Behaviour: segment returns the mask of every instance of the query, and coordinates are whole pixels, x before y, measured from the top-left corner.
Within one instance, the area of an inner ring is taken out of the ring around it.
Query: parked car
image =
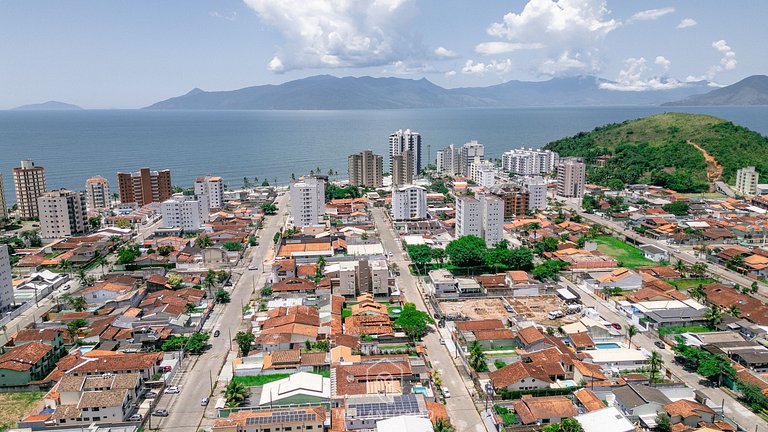
[[[152,399],[156,398],[158,394],[156,392],[150,391],[146,393],[145,393],[144,397],[147,399]]]
[[[127,421],[140,421],[142,420],[142,416],[139,414],[134,414],[129,417],[128,417]]]
[[[65,291],[70,289],[71,288],[69,284],[65,285],[64,284],[63,290],[65,290]]]
[[[449,389],[446,387],[442,387],[442,391],[444,398],[450,398],[451,396]]]
[[[179,387],[175,386],[173,386],[166,388],[164,391],[164,393],[169,394],[175,394],[180,393],[180,391]]]
[[[254,264],[252,264],[248,266],[248,270],[257,270],[258,268],[258,266]]]
[[[171,372],[172,368],[170,365],[167,365],[163,367],[163,372],[166,373]]]
[[[220,329],[219,331],[218,329],[214,331],[213,334],[214,337],[219,337],[220,335]]]
[[[440,340],[440,344],[442,345],[446,345],[446,342],[444,338],[441,338]]]
[[[622,328],[622,326],[618,323],[612,323],[611,326],[615,328],[617,330],[621,330]]]
[[[160,408],[162,409],[157,409],[154,411],[152,413],[153,416],[163,417],[167,417],[169,415],[168,410]]]
[[[200,404],[202,405],[200,406],[207,406],[209,402],[209,398],[207,397],[206,397],[202,399]]]
[[[655,341],[654,344],[657,347],[661,349],[665,349],[666,346],[665,345],[662,341]]]

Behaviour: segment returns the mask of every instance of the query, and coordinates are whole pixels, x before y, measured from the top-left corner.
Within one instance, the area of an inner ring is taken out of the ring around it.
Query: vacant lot
[[[446,315],[462,314],[472,320],[499,319],[505,322],[509,314],[505,309],[503,300],[494,298],[495,299],[470,299],[455,301],[443,301],[439,303],[442,312]]]
[[[704,285],[717,282],[716,280],[709,278],[691,278],[693,279],[671,280],[666,281],[674,286],[679,290],[683,290],[686,291],[699,285],[699,284]]]
[[[551,311],[564,309],[564,304],[562,300],[556,296],[552,295],[546,295],[542,296],[510,297],[506,298],[512,305],[517,314],[525,319],[547,326],[556,326],[575,321],[567,317],[554,320],[548,320],[547,314]]]
[[[42,402],[43,392],[21,392],[19,393],[0,393],[0,421],[0,430],[4,430],[8,428],[15,427],[20,419],[31,413],[36,412],[42,407]]]
[[[593,239],[598,245],[598,250],[603,253],[612,257],[618,261],[620,266],[631,268],[657,265],[656,263],[645,258],[643,251],[634,246],[616,238],[611,236],[603,236]]]

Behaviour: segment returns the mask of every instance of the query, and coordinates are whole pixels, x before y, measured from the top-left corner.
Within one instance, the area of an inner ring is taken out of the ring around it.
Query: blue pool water
[[[605,349],[620,348],[620,345],[616,343],[597,343],[595,345],[597,349]]]
[[[412,392],[415,393],[420,393],[425,395],[426,397],[427,393],[427,388],[422,386],[414,386],[416,387],[412,387]]]

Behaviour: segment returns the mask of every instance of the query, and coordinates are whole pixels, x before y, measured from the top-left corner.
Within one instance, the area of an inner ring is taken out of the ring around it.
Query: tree
[[[399,316],[394,322],[394,325],[400,328],[410,337],[415,340],[420,339],[426,332],[428,324],[433,323],[427,312],[417,310],[415,304],[411,303],[405,303]]]
[[[722,356],[708,353],[701,355],[698,362],[697,373],[713,381],[717,378],[718,386],[721,385],[722,379],[723,376],[734,377],[736,372],[734,368],[730,365],[730,361]]]
[[[510,260],[511,251],[505,247],[494,247],[486,250],[484,256],[485,266],[492,267],[496,268],[500,265],[506,265]]]
[[[137,245],[129,245],[118,250],[118,255],[117,264],[123,265],[133,263],[139,255],[140,253],[139,249]]]
[[[271,203],[266,203],[261,205],[261,209],[265,215],[273,215],[277,214],[278,210],[277,206],[275,204]]]
[[[757,385],[742,381],[737,381],[737,387],[741,394],[741,399],[747,403],[751,407],[753,411],[758,412],[768,407],[768,397],[762,393],[761,389]]]
[[[305,341],[305,350],[307,351],[311,351],[312,349],[312,342],[308,339],[306,340]]]
[[[634,336],[638,334],[639,331],[638,331],[637,327],[633,324],[627,328],[628,343],[630,348],[632,347],[631,341]]]
[[[478,372],[482,372],[487,370],[487,365],[485,361],[486,357],[484,352],[482,351],[482,347],[478,341],[475,340],[470,343],[469,347],[469,361],[470,365],[474,370]]]
[[[679,259],[678,259],[675,265],[674,269],[679,272],[682,277],[684,277],[688,270],[688,266],[687,265],[683,260]]]
[[[313,347],[315,351],[324,352],[329,352],[330,350],[330,344],[328,340],[321,340],[314,343]]]
[[[94,261],[95,265],[97,265],[101,268],[102,276],[104,276],[105,272],[105,270],[104,272],[105,267],[109,265],[109,262],[106,256],[100,255],[96,257]]]
[[[611,190],[615,191],[619,191],[623,190],[625,185],[623,181],[619,179],[615,178],[611,179],[609,179],[606,184]]]
[[[235,341],[239,348],[243,357],[247,356],[251,349],[251,345],[255,339],[254,334],[250,332],[238,332],[235,337]]]
[[[464,236],[450,242],[446,248],[446,252],[452,265],[459,267],[470,267],[483,265],[484,261],[484,253],[486,249],[485,241],[475,236]]]
[[[704,276],[708,267],[706,263],[702,262],[697,262],[691,266],[689,270],[691,274],[696,275],[694,276],[700,277]]]
[[[434,432],[455,432],[455,428],[451,424],[449,419],[442,417],[436,419],[434,423],[433,428]]]
[[[689,214],[690,208],[689,204],[684,201],[676,201],[662,206],[662,209],[668,212],[677,216],[684,216]]]
[[[704,289],[702,284],[698,284],[697,286],[691,289],[689,289],[688,293],[690,297],[699,302],[706,300],[707,295],[705,289]]]
[[[73,269],[73,264],[70,260],[66,259],[62,259],[58,264],[58,268],[62,271],[68,274],[71,273],[72,267]]]
[[[552,252],[556,251],[559,243],[559,239],[555,237],[546,237],[541,240],[535,243],[535,248],[538,254],[542,255],[546,252]]]
[[[70,337],[74,339],[77,334],[79,329],[82,328],[87,327],[88,324],[86,320],[81,318],[79,318],[72,321],[67,324],[67,331]]]
[[[591,195],[584,195],[582,199],[581,206],[586,212],[591,212],[595,210],[598,206],[598,203],[596,199]]]
[[[213,243],[209,236],[205,235],[203,236],[198,238],[196,243],[198,247],[204,249],[212,246]]]
[[[71,308],[77,312],[81,312],[85,310],[87,307],[87,302],[84,297],[80,296],[76,297],[70,297],[69,301],[68,302]]]
[[[272,294],[272,290],[271,286],[266,286],[260,290],[260,293],[261,297],[266,298],[270,297]]]
[[[209,334],[206,332],[194,332],[188,339],[185,345],[185,349],[191,353],[195,354],[199,354],[206,348],[209,338]]]
[[[656,424],[655,431],[660,432],[671,432],[672,428],[672,425],[670,417],[667,413],[663,412],[659,412],[655,418]]]
[[[529,270],[533,268],[533,264],[534,256],[532,250],[523,246],[519,246],[521,247],[514,248],[510,250],[509,258],[507,263],[510,269],[517,270]]]
[[[432,261],[432,248],[427,245],[409,245],[407,248],[408,255],[411,260],[417,267],[421,267],[424,271],[426,269],[426,265]]]
[[[740,308],[736,305],[734,304],[729,307],[727,311],[728,314],[735,318],[739,318],[741,317],[741,313]]]
[[[92,229],[94,230],[98,229],[101,225],[101,218],[98,216],[93,216],[88,218],[88,222]]]
[[[81,286],[84,287],[88,287],[92,285],[92,279],[90,279],[87,273],[84,269],[79,269],[76,275],[76,279]]]
[[[214,298],[217,303],[225,304],[230,303],[231,299],[230,294],[226,291],[222,289],[216,291]]]
[[[173,290],[177,289],[181,287],[183,283],[183,277],[178,274],[175,274],[175,273],[168,276],[168,284]]]
[[[653,351],[648,361],[648,364],[650,369],[649,373],[650,377],[649,384],[653,384],[656,378],[656,376],[660,371],[663,365],[664,361],[661,355],[658,351]]]
[[[445,249],[439,248],[436,248],[432,249],[432,258],[442,265],[444,262],[447,256]]]
[[[566,262],[557,260],[549,260],[537,266],[533,269],[532,273],[535,278],[542,281],[550,279],[551,280],[556,280],[559,276],[559,272],[563,269],[569,265]]]
[[[233,241],[234,242],[224,242],[223,246],[225,250],[234,252],[235,251],[240,251],[244,248],[242,243]]]
[[[716,305],[712,305],[704,315],[704,319],[708,321],[710,328],[714,329],[722,322],[723,318],[723,313],[720,307]]]
[[[234,408],[239,406],[243,401],[245,401],[249,393],[249,392],[245,385],[237,381],[230,381],[230,382],[223,391],[223,394],[226,401],[226,406],[230,408]]]
[[[218,276],[216,272],[211,270],[209,270],[206,274],[206,275],[203,281],[203,286],[207,288],[209,292],[209,296],[211,296],[212,290],[216,285],[218,281]]]
[[[583,432],[583,428],[577,420],[573,418],[564,418],[560,423],[556,424],[552,424],[545,426],[542,430],[542,432]]]
[[[185,304],[184,313],[186,314],[190,314],[194,312],[196,308],[196,306],[192,303],[187,303]]]

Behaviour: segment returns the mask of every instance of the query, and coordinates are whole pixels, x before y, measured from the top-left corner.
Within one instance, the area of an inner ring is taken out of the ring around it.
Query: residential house
[[[527,351],[536,351],[551,346],[544,335],[534,326],[529,326],[518,331],[516,342]]]
[[[541,389],[549,388],[553,381],[541,366],[522,362],[514,362],[488,374],[494,388],[499,389],[506,389],[511,391]]]
[[[22,345],[13,347],[0,356],[0,387],[19,387],[28,385],[30,382],[44,378],[54,367],[56,362],[56,358],[54,348],[50,345],[38,342],[29,342]]]
[[[440,298],[457,298],[459,295],[458,286],[458,282],[451,272],[446,269],[436,269],[429,272],[429,280],[428,289],[433,296]]]
[[[664,411],[668,414],[673,425],[681,423],[690,427],[695,427],[702,423],[714,423],[716,414],[713,409],[701,403],[689,400],[681,399],[663,406]]]
[[[600,398],[591,390],[587,388],[581,388],[572,393],[573,395],[580,406],[587,412],[592,412],[607,408],[606,406]]]
[[[253,411],[245,410],[230,413],[228,417],[215,419],[212,432],[257,432],[276,431],[303,430],[323,431],[326,423],[326,409],[322,405],[308,408],[285,408]]]
[[[561,396],[533,397],[529,395],[523,395],[522,399],[513,401],[512,405],[521,423],[526,425],[535,424],[545,424],[560,423],[562,419],[576,416],[578,413],[572,402],[568,398]]]
[[[142,389],[143,381],[139,373],[129,373],[125,374],[105,374],[98,376],[78,376],[70,375],[64,376],[44,398],[45,407],[54,410],[52,418],[59,425],[86,425],[100,422],[117,423],[125,421],[133,410],[130,404],[135,404]]]
[[[646,427],[653,428],[656,424],[655,420],[658,413],[663,411],[663,407],[672,402],[659,389],[642,384],[627,384],[627,385],[614,390],[615,400],[615,405],[622,412],[632,421],[640,420]]]

